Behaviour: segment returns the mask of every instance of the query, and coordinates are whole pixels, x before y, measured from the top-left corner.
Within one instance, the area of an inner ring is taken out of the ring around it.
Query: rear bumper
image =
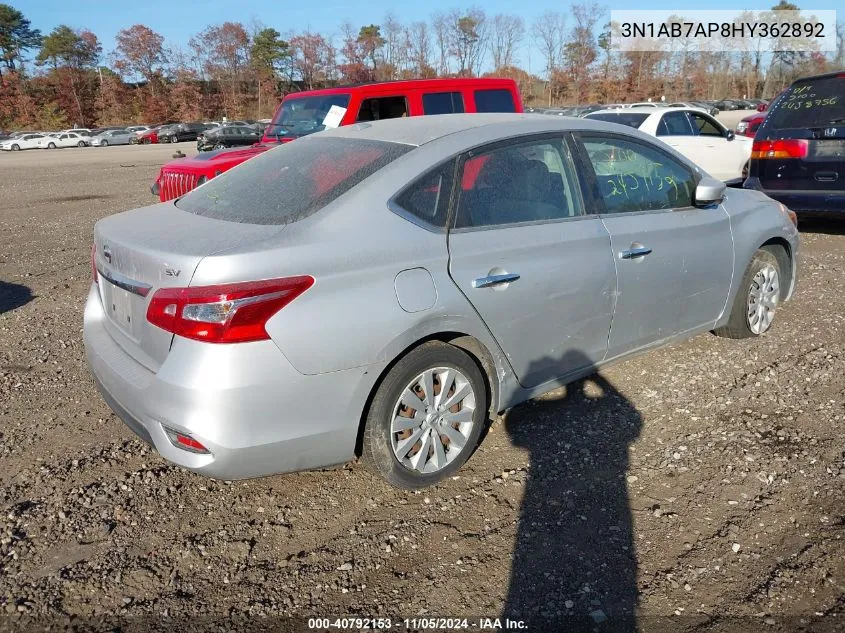
[[[783,204],[796,213],[808,215],[845,215],[845,191],[793,190],[775,190],[763,188],[757,178],[747,178],[744,187],[760,191],[771,198]]]
[[[306,377],[295,370],[272,341],[220,346],[175,337],[169,356],[155,373],[138,363],[117,344],[105,328],[106,317],[96,288],[92,285],[84,315],[84,339],[87,364],[105,401],[136,435],[156,448],[164,458],[180,466],[217,479],[232,480],[335,465],[353,459],[361,412],[381,368],[367,367]],[[162,425],[192,436],[208,448],[211,454],[196,454],[173,446]]]

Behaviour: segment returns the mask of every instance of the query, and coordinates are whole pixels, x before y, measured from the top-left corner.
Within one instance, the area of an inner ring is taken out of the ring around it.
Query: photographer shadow
[[[563,366],[585,368],[578,375],[589,376],[513,409],[506,415],[505,428],[513,444],[528,450],[530,466],[521,510],[510,581],[503,617],[524,620],[531,631],[636,631],[637,583],[637,563],[627,484],[628,447],[639,435],[643,419],[636,409],[610,382],[601,376],[583,353],[571,350],[563,357]]]

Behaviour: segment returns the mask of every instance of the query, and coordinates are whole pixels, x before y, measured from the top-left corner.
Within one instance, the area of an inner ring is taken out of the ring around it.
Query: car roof
[[[685,111],[694,110],[706,113],[703,109],[694,106],[682,107],[661,107],[657,108],[638,106],[635,107],[614,109],[605,109],[589,113],[587,116],[594,114],[604,114],[609,113],[616,114],[634,112],[634,113],[653,114],[661,114],[669,112]]]
[[[399,143],[416,146],[421,146],[447,136],[463,134],[467,137],[467,146],[475,145],[473,139],[484,138],[484,143],[524,135],[575,130],[587,130],[624,133],[652,140],[651,137],[629,127],[597,120],[563,116],[550,116],[543,114],[501,113],[465,113],[396,118],[344,126],[319,133],[320,137],[343,137]]]
[[[504,78],[464,78],[439,78],[406,80],[402,79],[382,82],[373,82],[343,85],[330,88],[293,92],[286,95],[283,100],[295,99],[305,97],[338,94],[345,94],[355,92],[379,92],[385,90],[398,93],[414,90],[436,89],[440,90],[468,88],[473,87],[494,89],[515,87],[515,80]]]

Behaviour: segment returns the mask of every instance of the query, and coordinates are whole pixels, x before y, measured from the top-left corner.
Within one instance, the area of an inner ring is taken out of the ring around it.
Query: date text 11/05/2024
[[[420,617],[398,619],[386,618],[348,617],[328,618],[308,618],[308,629],[316,631],[347,630],[359,630],[363,629],[378,630],[386,630],[397,629],[410,631],[473,630],[489,630],[493,631],[510,630],[527,630],[528,626],[523,620],[493,617],[486,617],[474,619],[466,618]]]

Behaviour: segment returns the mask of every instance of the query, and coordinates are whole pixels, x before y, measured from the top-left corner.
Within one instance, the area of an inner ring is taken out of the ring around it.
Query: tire
[[[744,182],[747,179],[749,171],[750,163],[750,161],[747,161],[742,168],[741,173],[741,177]]]
[[[432,341],[417,347],[396,363],[384,378],[375,393],[367,413],[363,435],[362,462],[396,488],[417,489],[429,486],[451,475],[463,465],[475,449],[487,419],[489,400],[483,375],[475,361],[462,349],[437,341]],[[447,395],[462,395],[449,409],[436,409],[440,394],[439,385],[441,381],[449,383]],[[410,389],[423,397],[416,402],[429,404],[430,411],[408,407],[405,402],[411,401]],[[394,421],[407,417],[408,425],[402,430],[394,430]],[[426,398],[426,374],[431,377],[431,394]]]
[[[219,143],[215,144],[213,149],[218,150],[227,148],[226,147],[226,145],[222,143]]]
[[[777,259],[771,252],[764,250],[756,250],[744,275],[731,308],[729,319],[725,326],[715,329],[714,333],[719,336],[735,339],[758,337],[770,329],[781,299],[780,283],[783,278]]]
[[[55,143],[51,142],[47,145],[48,150],[49,149],[55,149],[56,147]]]
[[[14,144],[11,146],[11,150],[14,151],[20,151],[20,147],[18,144]]]
[[[150,142],[152,142],[150,138],[147,138],[143,139],[143,144],[147,145],[152,143]]]
[[[100,142],[100,146],[102,147],[106,147],[108,146],[108,142],[107,140],[103,140]]]
[[[86,145],[87,144],[83,141],[79,141],[77,144],[78,147],[85,147]]]

